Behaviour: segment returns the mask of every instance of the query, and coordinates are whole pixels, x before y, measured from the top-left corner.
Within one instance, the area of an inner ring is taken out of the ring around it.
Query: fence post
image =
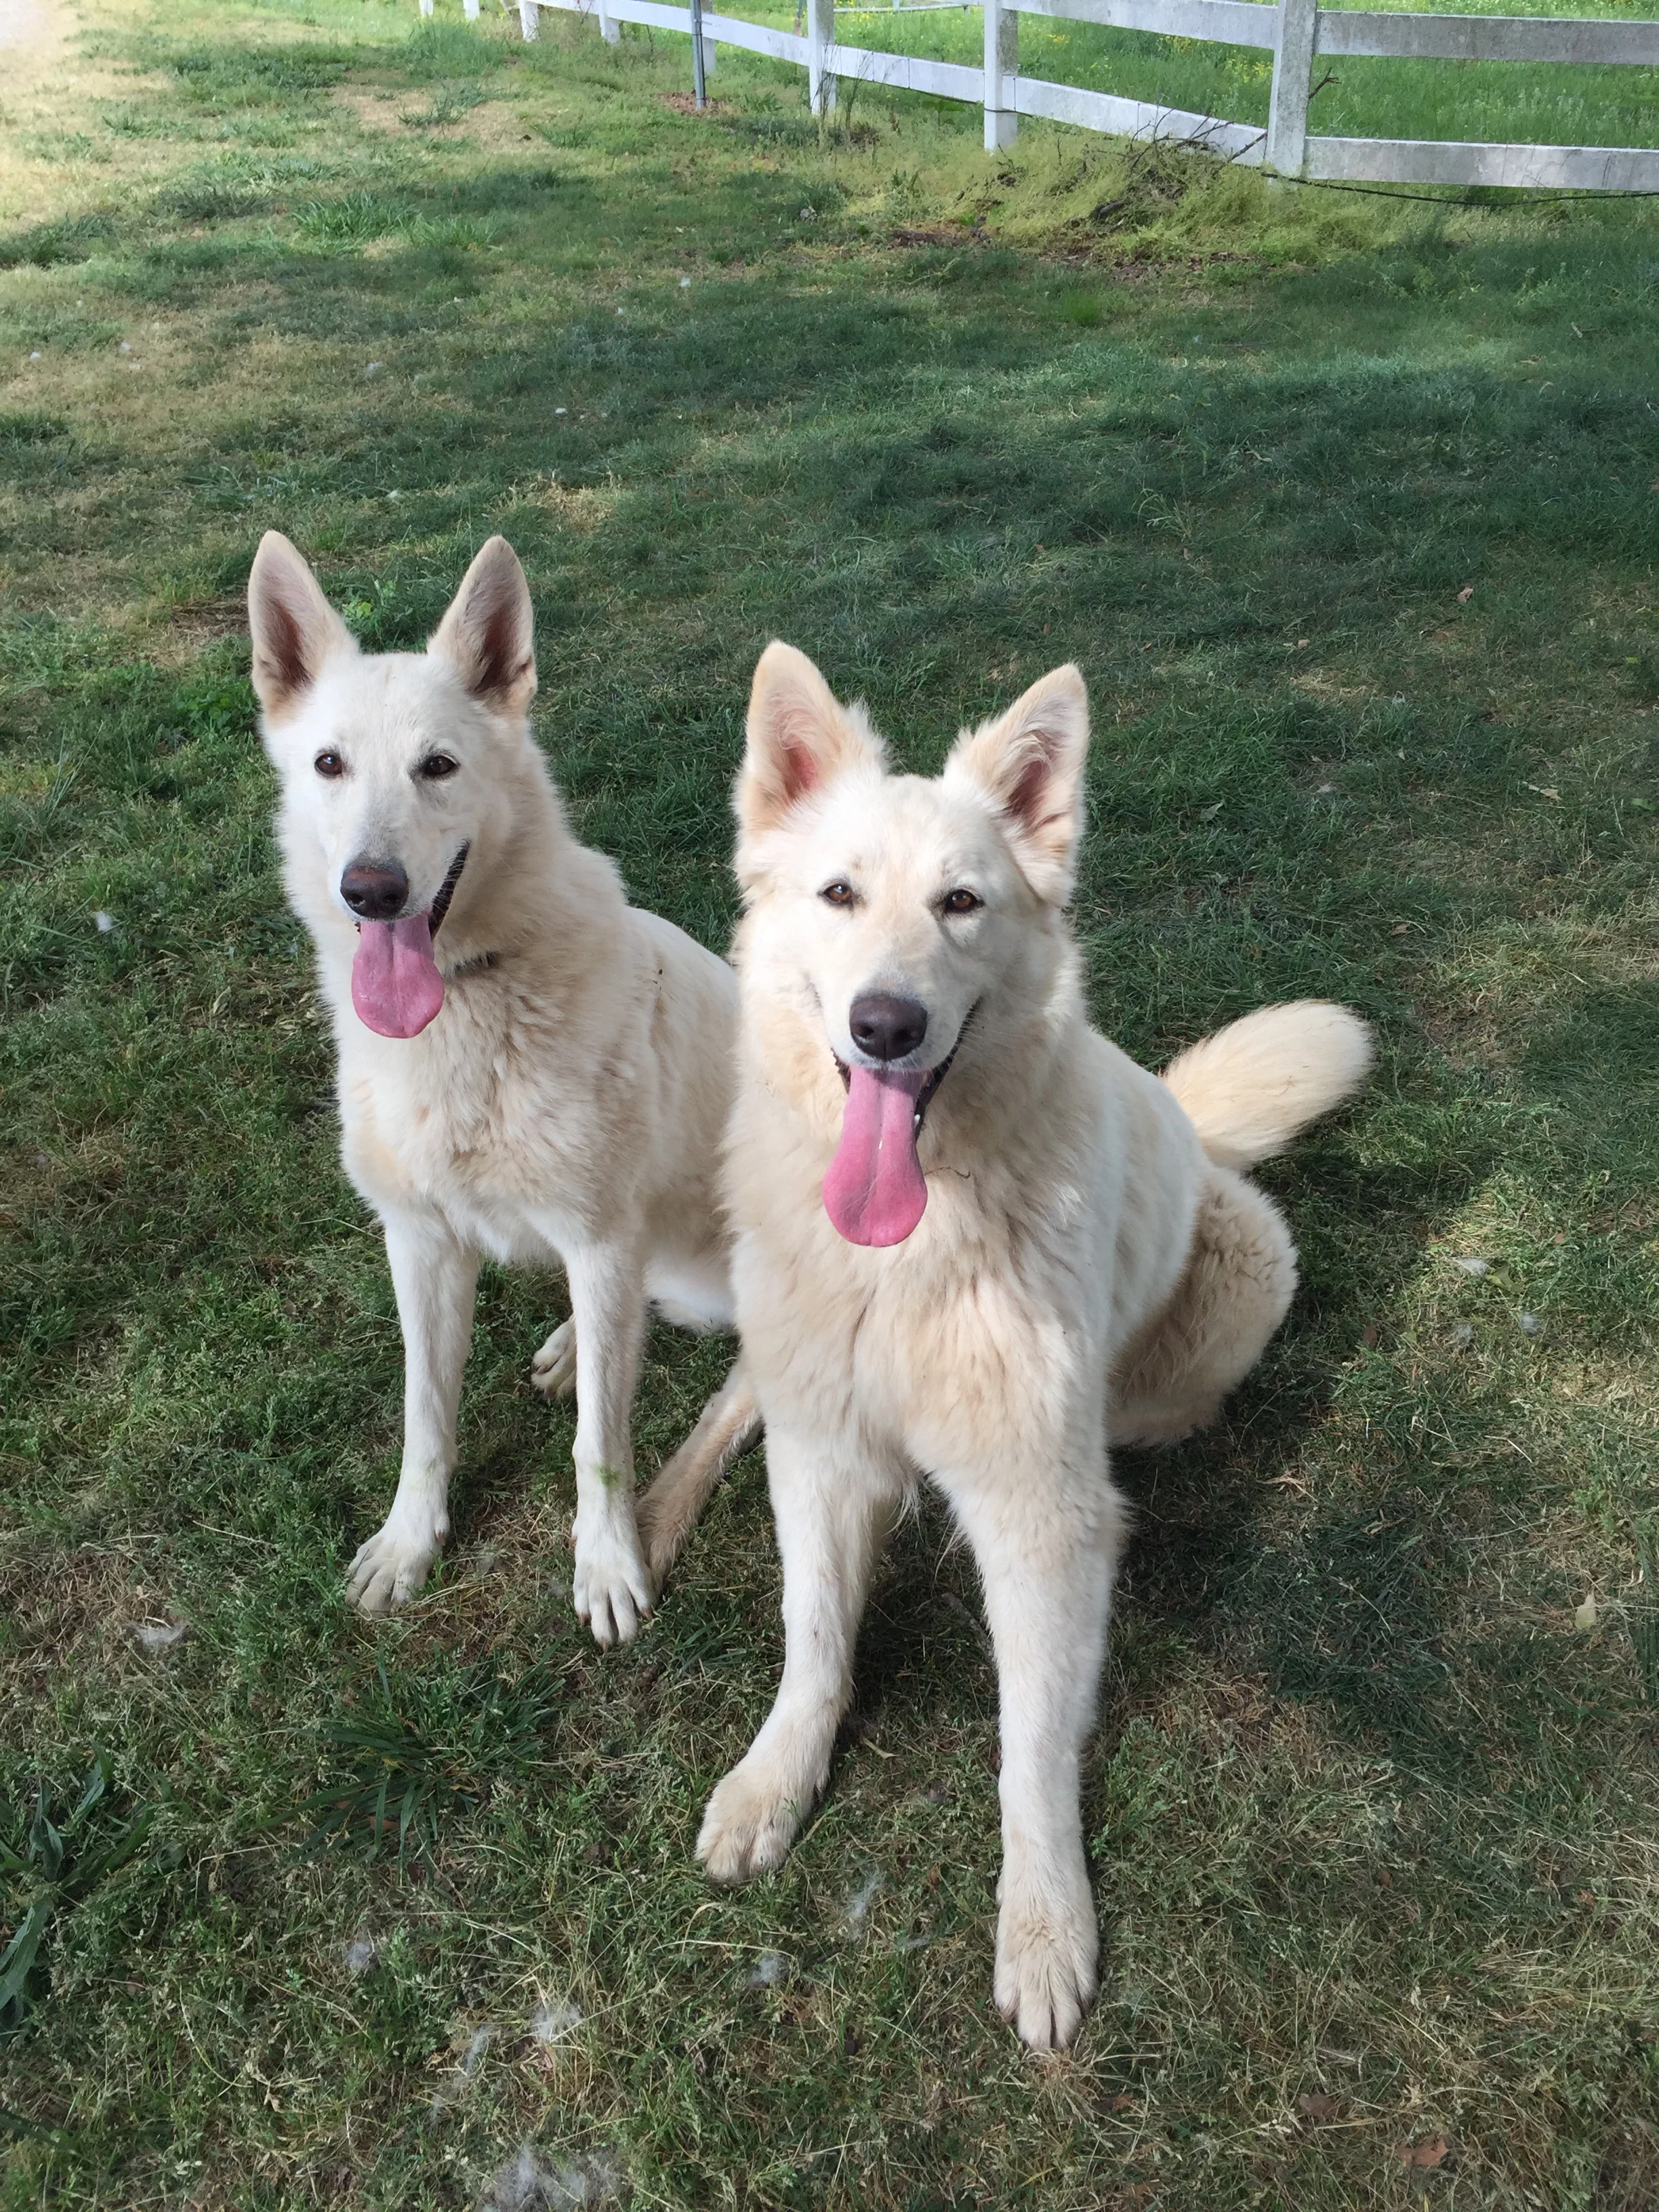
[[[1305,166],[1308,111],[1318,16],[1317,0],[1279,0],[1277,36],[1265,157],[1267,168],[1282,176],[1299,177]]]
[[[1018,61],[1018,14],[1015,8],[1004,5],[1003,0],[983,0],[984,40],[984,148],[990,152],[1013,146],[1018,134],[1018,117],[1015,106]]]
[[[464,14],[467,20],[475,21],[479,20],[480,11],[479,0],[463,0]]]
[[[706,55],[702,28],[702,0],[690,0],[695,104],[699,112],[707,106],[706,82]]]
[[[519,11],[524,42],[535,42],[538,37],[538,0],[519,0]]]
[[[811,113],[823,118],[834,112],[836,103],[836,80],[830,62],[835,42],[835,0],[808,0],[808,45],[809,103]]]
[[[597,10],[602,38],[607,43],[614,46],[620,42],[621,25],[612,17],[605,0],[597,0]]]

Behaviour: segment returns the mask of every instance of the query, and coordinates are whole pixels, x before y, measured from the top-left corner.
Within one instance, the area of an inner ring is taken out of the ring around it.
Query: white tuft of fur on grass
[[[843,1907],[843,1924],[848,1935],[854,1940],[861,1940],[866,1932],[870,1912],[875,1900],[887,1885],[883,1869],[878,1867],[872,1869]]]
[[[142,1623],[135,1625],[130,1632],[144,1650],[153,1655],[159,1655],[175,1647],[188,1638],[191,1632],[191,1624],[181,1620],[162,1623]]]
[[[575,2212],[576,2208],[595,2207],[619,2200],[623,2178],[619,2164],[606,2153],[595,2154],[578,2161],[552,2163],[532,2144],[527,2142],[489,2180],[476,2212]]]
[[[378,1955],[379,1946],[376,1939],[367,1929],[363,1929],[343,1947],[342,1956],[348,1972],[355,1978],[362,1975],[374,1964]]]
[[[584,2016],[579,2005],[570,1999],[555,2001],[544,1998],[536,2007],[528,2022],[528,2032],[533,2039],[544,2045],[553,2045],[580,2025]]]

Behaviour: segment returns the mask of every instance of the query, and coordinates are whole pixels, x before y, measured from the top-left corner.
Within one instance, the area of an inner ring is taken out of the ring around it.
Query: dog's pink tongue
[[[444,1000],[444,983],[432,956],[429,914],[423,914],[391,922],[363,921],[353,965],[350,991],[355,1009],[366,1025],[383,1036],[413,1038],[435,1018]]]
[[[927,1191],[917,1156],[915,1127],[915,1101],[926,1079],[926,1072],[894,1073],[854,1066],[851,1072],[841,1142],[823,1184],[823,1203],[833,1224],[846,1240],[867,1246],[890,1246],[903,1241],[914,1231],[927,1205]]]

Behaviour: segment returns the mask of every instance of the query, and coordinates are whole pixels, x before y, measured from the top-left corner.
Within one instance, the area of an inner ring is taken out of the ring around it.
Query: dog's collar
[[[946,1077],[983,1000],[975,1002],[962,1023],[955,1044],[945,1059],[929,1072],[917,1096],[914,1109],[913,1131],[916,1138],[920,1136],[928,1107]],[[850,1090],[850,1066],[832,1052],[832,1056],[845,1090]]]

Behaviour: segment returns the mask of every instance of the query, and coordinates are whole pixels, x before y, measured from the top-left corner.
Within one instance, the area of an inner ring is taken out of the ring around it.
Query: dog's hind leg
[[[1214,1419],[1224,1398],[1249,1373],[1287,1313],[1297,1280],[1295,1249],[1286,1223],[1273,1202],[1231,1170],[1211,1165],[1200,1196],[1187,1268],[1169,1304],[1133,1346],[1110,1396],[1109,1433],[1113,1445],[1175,1443]]]
[[[761,1423],[757,1406],[739,1358],[720,1391],[710,1398],[692,1432],[666,1462],[638,1503],[637,1513],[641,1540],[653,1577],[659,1586],[720,1480],[760,1434]]]
[[[556,1328],[532,1357],[531,1370],[532,1386],[549,1399],[568,1399],[576,1387],[577,1356],[575,1324],[573,1317]]]
[[[478,1262],[436,1214],[387,1212],[384,1216],[386,1242],[403,1334],[405,1363],[404,1429],[402,1468],[393,1504],[382,1528],[359,1548],[349,1570],[349,1601],[367,1613],[380,1613],[401,1603],[422,1586],[448,1532],[447,1483],[456,1461],[456,1419],[462,1375],[471,1340]]]

